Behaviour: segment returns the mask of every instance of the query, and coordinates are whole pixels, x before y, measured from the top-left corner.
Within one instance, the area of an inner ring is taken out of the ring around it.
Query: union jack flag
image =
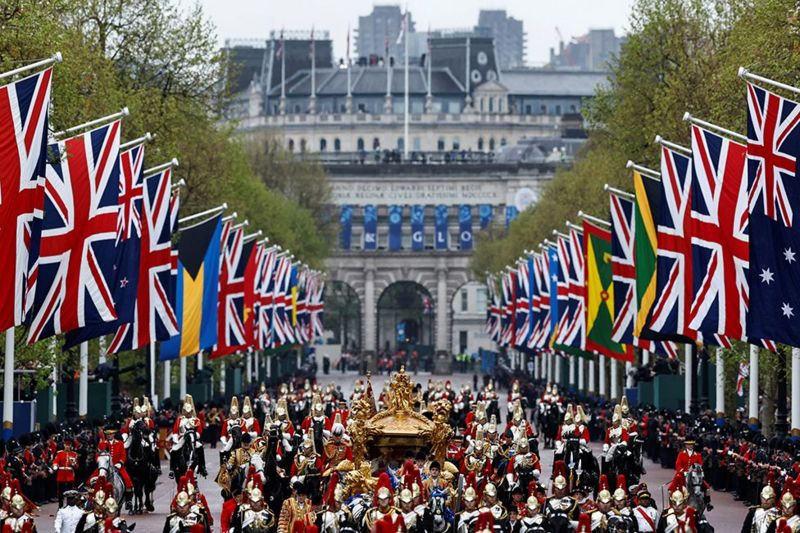
[[[745,339],[746,316],[749,299],[747,272],[749,267],[748,210],[748,188],[745,162],[747,149],[745,145],[730,140],[697,126],[692,126],[692,146],[694,169],[691,216],[693,292],[694,300],[690,308],[689,327],[699,333],[698,338],[709,341],[718,335],[739,340]]]
[[[583,240],[582,232],[574,228],[570,228],[569,237],[569,256],[564,264],[569,266],[567,272],[568,280],[569,310],[571,317],[566,329],[561,337],[560,344],[581,350],[585,350],[585,311],[584,263]]]
[[[309,341],[311,336],[309,330],[310,322],[308,321],[307,304],[308,290],[307,292],[308,272],[305,268],[298,272],[297,277],[296,291],[293,292],[293,297],[294,313],[293,317],[295,338],[298,343],[305,343]]]
[[[310,291],[311,296],[309,305],[310,317],[313,335],[311,339],[318,338],[322,338],[324,334],[324,324],[323,320],[324,302],[324,281],[318,276],[312,276],[312,287]]]
[[[529,260],[518,261],[516,277],[516,326],[515,324],[516,333],[514,343],[514,347],[518,349],[524,348],[527,349],[527,340],[530,333],[529,277]]]
[[[657,237],[658,243],[656,292],[658,296],[653,306],[650,328],[655,332],[662,335],[682,336],[693,338],[694,334],[689,328],[689,308],[692,298],[692,290],[691,203],[692,164],[690,157],[662,145],[661,162],[661,205],[657,223]]]
[[[245,275],[253,255],[254,241],[244,242],[244,228],[233,228],[229,221],[223,229],[223,247],[220,259],[220,271],[218,313],[218,341],[212,353],[212,358],[221,357],[245,349],[248,345],[247,341],[248,337],[245,324],[245,296],[246,284]]]
[[[550,263],[549,254],[546,250],[546,253],[536,254],[537,261],[535,261],[536,268],[534,277],[537,287],[538,299],[535,298],[534,307],[538,301],[538,315],[537,326],[528,348],[535,349],[543,349],[548,346],[551,329],[551,306],[550,289],[551,285],[550,280]]]
[[[89,325],[115,320],[117,315],[115,311],[111,286],[113,275],[118,218],[120,120],[50,146],[52,153],[59,155],[59,160],[47,165],[46,190],[39,259],[32,272],[36,285],[33,305],[28,319],[29,329],[28,342],[32,343],[47,337]]]
[[[173,250],[171,242],[172,236],[177,227],[177,215],[179,207],[179,197],[177,191],[171,194],[171,167],[144,179],[141,218],[141,249],[139,261],[138,283],[133,321],[119,326],[109,347],[109,353],[138,349],[158,341],[164,341],[178,334],[178,322],[175,310],[175,296],[177,269],[177,255]]]
[[[562,236],[558,236],[555,249],[558,259],[557,263],[558,265],[557,297],[558,303],[558,322],[555,328],[551,345],[561,344],[565,334],[569,330],[573,317],[570,306],[569,283],[569,273],[572,257],[570,240]]]
[[[48,109],[50,98],[52,69],[48,69],[10,84],[0,87],[0,168],[4,169],[0,176],[0,252],[5,259],[0,274],[0,326],[3,330],[21,324],[32,300],[26,301],[26,296],[33,293],[28,285],[35,282],[35,275],[29,278],[29,265],[36,263],[37,249],[44,198],[44,180],[47,149]]]
[[[120,324],[133,322],[134,318],[135,306],[137,295],[141,249],[141,218],[144,162],[144,145],[140,144],[119,154],[120,165],[119,194],[118,198],[119,208],[116,241],[116,248],[112,280],[112,296],[117,319],[72,330],[66,334],[64,350],[90,339],[96,338],[116,332]]]
[[[278,259],[278,264],[275,273],[275,279],[273,297],[273,306],[274,310],[272,318],[273,347],[278,347],[287,344],[291,344],[295,342],[294,333],[291,321],[291,292],[293,279],[293,271],[292,260],[288,257],[282,257]]]
[[[501,326],[501,322],[500,318],[501,310],[499,298],[499,293],[496,282],[495,277],[491,275],[487,277],[488,296],[489,306],[487,310],[487,319],[486,332],[490,337],[492,341],[499,343],[500,339]]]
[[[512,346],[516,337],[515,325],[516,315],[516,275],[514,271],[504,273],[503,280],[503,300],[504,304],[503,311],[503,332],[501,342],[501,346]]]
[[[276,293],[276,270],[280,263],[275,246],[263,250],[256,283],[259,288],[258,306],[256,312],[257,345],[258,349],[267,349],[273,347],[273,339]]]

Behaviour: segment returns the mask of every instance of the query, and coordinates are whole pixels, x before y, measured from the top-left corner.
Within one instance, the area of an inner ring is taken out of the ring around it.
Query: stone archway
[[[415,349],[421,353],[433,353],[434,335],[435,308],[432,296],[425,287],[414,281],[398,281],[391,284],[382,291],[377,302],[377,341],[378,349],[390,352],[401,350],[408,352]]]

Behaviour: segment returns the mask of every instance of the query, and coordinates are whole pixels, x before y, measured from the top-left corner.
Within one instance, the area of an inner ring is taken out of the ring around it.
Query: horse
[[[584,487],[588,486],[594,487],[599,479],[599,468],[597,460],[588,448],[583,447],[577,437],[571,436],[565,440],[563,459],[566,467],[567,477],[571,487],[581,486]]]
[[[703,516],[706,509],[711,509],[710,502],[710,498],[706,491],[704,479],[704,473],[701,465],[696,464],[692,464],[686,473],[685,477],[686,481],[686,487],[688,494],[688,504],[695,509],[698,517]]]
[[[281,437],[279,426],[274,423],[268,430],[267,444],[264,448],[262,455],[263,462],[264,486],[271,488],[268,492],[268,504],[275,516],[279,516],[285,495],[289,494],[289,481],[287,477],[280,474],[278,469],[278,465],[276,459],[278,447]]]
[[[121,476],[114,466],[112,460],[111,454],[105,450],[98,453],[97,460],[97,469],[98,475],[104,477],[107,481],[111,483],[113,496],[118,503],[124,501],[125,493],[125,485]]]
[[[544,448],[553,448],[555,444],[555,439],[559,422],[560,410],[558,405],[540,402],[537,409],[538,416],[537,423],[544,438]]]
[[[433,533],[443,533],[449,531],[453,525],[455,516],[452,510],[446,504],[448,498],[448,494],[437,488],[432,491],[429,500],[429,506],[433,521]]]
[[[197,471],[199,462],[195,447],[198,440],[197,432],[192,428],[187,428],[184,434],[181,438],[182,443],[179,448],[173,448],[170,453],[170,477],[173,477],[178,484],[181,478],[186,472],[190,468]]]
[[[614,490],[616,486],[617,475],[623,474],[629,486],[638,483],[640,478],[640,471],[635,463],[635,458],[626,443],[620,442],[615,447],[611,453],[611,459],[607,460],[605,454],[603,458],[603,473],[607,474],[609,485],[609,490]]]
[[[129,427],[129,446],[127,452],[126,468],[131,477],[134,499],[133,514],[142,514],[143,508],[148,512],[154,512],[152,495],[155,490],[155,486],[158,473],[158,467],[154,465],[154,458],[155,452],[151,438],[151,432],[144,420],[137,420]]]
[[[372,504],[371,498],[369,494],[364,493],[362,494],[357,494],[350,497],[345,501],[345,505],[350,509],[353,519],[356,524],[362,524],[366,515],[368,510],[371,508]]]

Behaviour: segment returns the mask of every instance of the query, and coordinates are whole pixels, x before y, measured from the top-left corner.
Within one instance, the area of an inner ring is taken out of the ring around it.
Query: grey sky
[[[312,26],[320,30],[329,30],[334,41],[334,55],[338,58],[345,54],[347,29],[357,27],[358,15],[367,15],[375,4],[399,4],[408,6],[418,31],[441,28],[467,28],[476,25],[479,9],[506,9],[509,15],[522,20],[527,34],[527,62],[538,66],[549,60],[549,47],[556,47],[558,42],[557,26],[567,42],[571,37],[584,34],[590,28],[614,28],[618,36],[626,30],[633,0],[505,0],[501,2],[490,0],[410,0],[402,2],[362,0],[199,0],[207,15],[216,26],[221,44],[228,38],[266,38],[271,30],[310,30]]]

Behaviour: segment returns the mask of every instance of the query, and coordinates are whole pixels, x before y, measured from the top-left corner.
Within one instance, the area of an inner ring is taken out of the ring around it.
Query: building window
[[[380,147],[380,142],[379,138],[375,137],[374,139],[373,137],[372,148],[375,149],[379,149]]]
[[[327,148],[327,142],[325,138],[321,138],[319,144],[320,153],[321,152],[325,152]]]
[[[482,112],[484,111],[484,97],[481,97],[479,100],[479,111]]]
[[[466,353],[468,346],[468,331],[459,331],[459,353]]]
[[[463,312],[467,312],[468,310],[468,291],[465,289],[461,289],[460,294],[460,301],[461,311]]]
[[[440,151],[444,151],[445,147],[445,139],[442,137],[440,137],[437,142],[437,150]]]
[[[460,148],[460,141],[458,137],[456,137],[453,139],[452,146],[453,150],[459,150]]]
[[[339,138],[335,138],[334,141],[334,151],[336,152],[340,152],[341,150],[341,142]]]
[[[495,140],[494,138],[490,138],[489,143],[489,151],[494,151],[495,149]]]
[[[483,151],[484,147],[484,139],[481,137],[479,137],[477,143],[477,147],[478,151]]]
[[[500,143],[501,146],[506,146],[507,142],[505,137],[501,138]]]
[[[340,107],[340,113],[346,113],[346,104],[341,104]]]
[[[546,105],[541,105],[540,108],[540,113],[543,114],[547,114],[547,109]]]
[[[300,106],[299,104],[295,104],[294,108],[294,112],[295,114],[299,114],[300,112]]]
[[[494,98],[492,97],[489,98],[488,106],[488,110],[490,113],[494,112]]]
[[[421,141],[420,137],[413,137],[413,142],[412,146],[414,151],[420,151],[421,149]]]
[[[573,104],[571,105],[570,106],[570,112],[575,113],[577,111],[576,107],[577,106]]]
[[[303,137],[300,142],[300,151],[303,153],[307,152],[306,151],[306,141]]]
[[[287,148],[289,152],[294,152],[294,140],[289,138]]]
[[[476,309],[485,309],[487,305],[487,291],[486,287],[479,287],[476,291]]]
[[[402,137],[398,137],[397,142],[397,148],[399,151],[403,151],[404,149],[404,138]]]
[[[357,108],[360,113],[366,113],[366,108],[364,103],[359,103],[357,107]]]
[[[359,151],[363,151],[364,149],[364,139],[360,137],[357,140],[357,150]]]
[[[530,105],[526,105],[525,108],[525,114],[529,115],[532,114],[532,106]]]
[[[561,115],[561,105],[556,105],[555,108],[555,114],[557,115]]]

